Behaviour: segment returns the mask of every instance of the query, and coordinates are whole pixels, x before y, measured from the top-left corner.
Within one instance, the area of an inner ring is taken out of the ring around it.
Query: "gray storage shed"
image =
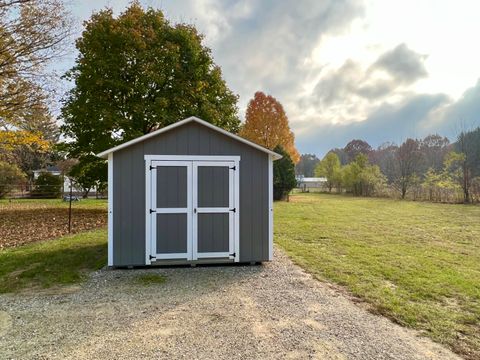
[[[273,161],[282,157],[276,153],[195,117],[190,117],[183,120],[100,153],[99,157],[108,159],[108,265],[116,267],[149,265],[171,263],[258,262],[272,260],[273,241]]]

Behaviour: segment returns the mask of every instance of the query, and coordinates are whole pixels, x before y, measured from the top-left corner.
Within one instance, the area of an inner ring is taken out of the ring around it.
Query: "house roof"
[[[325,182],[328,180],[324,177],[300,177],[296,180],[298,181],[306,183],[317,182]]]
[[[210,123],[196,117],[192,116],[155,131],[136,138],[104,151],[96,155],[101,158],[107,159],[109,154],[119,150],[130,146],[165,132],[169,131],[186,124],[191,122],[195,122],[214,130],[238,141],[246,144],[250,146],[268,154],[272,156],[275,161],[283,157],[279,154],[255,143],[245,139],[239,136],[229,132]]]

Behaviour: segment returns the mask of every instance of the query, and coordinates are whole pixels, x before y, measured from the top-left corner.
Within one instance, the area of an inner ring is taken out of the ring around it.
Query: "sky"
[[[221,68],[227,84],[239,97],[240,116],[243,120],[248,102],[256,91],[263,91],[273,96],[283,104],[295,136],[295,143],[300,153],[313,153],[321,157],[332,148],[343,147],[352,139],[364,139],[374,147],[386,142],[400,143],[408,137],[422,137],[433,132],[454,139],[456,133],[466,128],[480,126],[480,49],[478,45],[480,2],[463,0],[362,0],[249,0],[243,1],[221,0],[144,0],[143,5],[161,9],[172,22],[186,22],[194,25],[205,36],[204,43],[211,49],[215,61]],[[80,31],[82,22],[94,12],[106,7],[112,7],[117,14],[124,10],[130,1],[85,0],[72,2],[70,6]],[[66,70],[74,64],[75,53],[72,44],[72,52],[59,66],[59,71]]]

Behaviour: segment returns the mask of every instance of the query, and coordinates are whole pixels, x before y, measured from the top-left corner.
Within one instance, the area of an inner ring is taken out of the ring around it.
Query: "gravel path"
[[[277,249],[275,261],[261,266],[223,266],[137,270],[98,271],[81,287],[62,294],[0,295],[0,359],[136,359],[140,358],[169,359],[457,359],[454,354],[414,332],[396,325],[384,318],[370,314],[327,284],[316,281],[296,266]],[[139,285],[135,278],[144,273],[165,275],[168,279],[164,284],[150,285]]]

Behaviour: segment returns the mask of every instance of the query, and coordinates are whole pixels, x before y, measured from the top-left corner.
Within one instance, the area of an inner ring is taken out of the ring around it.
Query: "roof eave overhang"
[[[282,158],[282,155],[261,146],[243,138],[237,135],[231,133],[214,125],[196,117],[192,116],[160,129],[140,137],[136,138],[114,147],[97,154],[95,155],[100,158],[107,159],[109,154],[122,149],[143,141],[147,140],[147,139],[168,131],[185,124],[193,121],[203,125],[243,143],[255,148],[268,154],[272,157],[273,160],[277,160]]]

